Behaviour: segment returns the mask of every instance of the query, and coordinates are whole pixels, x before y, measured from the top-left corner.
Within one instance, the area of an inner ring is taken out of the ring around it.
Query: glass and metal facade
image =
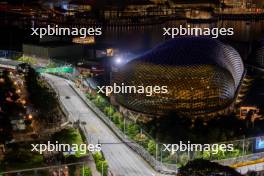
[[[264,41],[262,41],[261,46],[256,52],[256,61],[257,65],[264,68]]]
[[[113,77],[112,82],[134,86],[167,86],[168,90],[168,94],[154,94],[151,96],[147,96],[140,94],[115,94],[115,100],[122,106],[134,111],[153,115],[155,114],[160,115],[168,113],[172,111],[189,116],[198,116],[212,113],[223,110],[233,103],[236,97],[236,93],[239,88],[244,72],[244,66],[238,53],[231,47],[213,39],[198,37],[183,37],[170,40],[139,57],[131,61],[123,67],[117,72],[113,73]]]

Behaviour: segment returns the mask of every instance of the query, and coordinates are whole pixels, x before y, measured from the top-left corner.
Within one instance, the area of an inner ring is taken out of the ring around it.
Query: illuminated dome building
[[[148,86],[167,86],[168,90],[168,94],[154,94],[151,96],[147,96],[140,94],[113,94],[115,102],[119,104],[121,108],[134,112],[158,116],[173,112],[191,117],[211,117],[220,114],[228,113],[234,103],[242,80],[244,75],[244,66],[240,56],[236,50],[231,47],[220,42],[214,39],[199,37],[181,37],[167,41],[163,44],[158,46],[145,54],[129,62],[113,74],[112,81],[118,84],[124,83],[126,85],[137,86],[141,85]]]

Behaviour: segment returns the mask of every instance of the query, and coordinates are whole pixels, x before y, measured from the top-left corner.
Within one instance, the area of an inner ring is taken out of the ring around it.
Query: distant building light
[[[106,55],[109,57],[114,56],[114,49],[113,48],[109,48],[107,49],[106,50]]]
[[[95,37],[93,36],[87,36],[89,37],[81,38],[77,37],[72,39],[73,44],[74,43],[83,44],[91,44],[95,43]]]
[[[28,116],[28,120],[29,118],[30,120],[34,118],[33,117],[30,113]]]
[[[240,117],[241,119],[245,119],[250,111],[252,111],[253,114],[258,116],[258,114],[260,111],[260,109],[258,107],[254,106],[241,106],[240,109]]]

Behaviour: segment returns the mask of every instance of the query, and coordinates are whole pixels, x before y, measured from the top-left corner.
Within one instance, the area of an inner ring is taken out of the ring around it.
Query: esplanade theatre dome
[[[124,83],[125,85],[138,86],[167,86],[168,90],[168,94],[154,94],[151,96],[147,96],[140,94],[115,94],[114,96],[117,103],[126,108],[133,111],[143,113],[156,115],[169,113],[171,111],[190,116],[199,116],[222,111],[230,106],[235,100],[244,72],[244,67],[240,56],[237,51],[228,45],[226,45],[215,39],[199,37],[180,37],[165,42],[139,57],[129,62],[113,74],[112,82],[119,84]]]
[[[263,39],[260,43],[260,45],[256,52],[256,61],[257,65],[264,68],[264,41]]]

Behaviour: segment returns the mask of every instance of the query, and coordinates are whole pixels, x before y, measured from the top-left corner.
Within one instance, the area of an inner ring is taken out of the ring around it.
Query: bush
[[[104,158],[101,152],[97,152],[93,154],[93,157],[95,161],[96,167],[99,172],[102,172],[103,169],[103,176],[107,176],[108,170],[108,164],[107,162]]]
[[[136,124],[130,123],[128,126],[127,130],[128,134],[129,137],[133,139],[140,131],[138,126]]]
[[[155,155],[156,153],[156,144],[154,140],[149,140],[148,144],[148,148],[147,149],[151,155]]]
[[[117,126],[119,124],[122,117],[122,116],[119,112],[115,112],[113,115],[113,121]]]
[[[115,112],[114,107],[110,106],[106,106],[104,109],[104,113],[109,117],[111,118]]]
[[[91,94],[92,93],[87,93],[86,96],[89,100],[92,100],[96,97]]]
[[[119,124],[117,125],[120,130],[123,131],[124,127],[124,125],[123,118],[121,119],[119,119]]]
[[[93,157],[95,161],[95,163],[99,162],[100,160],[104,160],[103,155],[102,156],[101,152],[97,152],[93,154]]]
[[[51,137],[52,141],[55,143],[57,140],[59,143],[66,144],[75,144],[79,145],[84,144],[84,142],[79,130],[72,128],[68,129],[62,129],[61,131],[54,133]],[[74,153],[75,157],[79,157],[86,156],[87,154],[87,152],[83,153],[83,152],[79,147],[78,150],[75,154]],[[67,157],[72,154],[65,154],[66,158]]]
[[[99,95],[98,95],[95,97],[96,98],[91,101],[101,110],[105,110],[103,109],[107,106],[109,106],[109,104],[104,98]]]
[[[101,173],[103,170],[103,176],[107,176],[108,170],[108,164],[106,160],[102,160],[104,161],[98,161],[100,162],[96,163],[96,167],[99,172]]]
[[[92,176],[92,172],[90,168],[88,167],[84,167],[83,170],[84,168],[84,172],[83,176]]]
[[[18,61],[31,64],[35,64],[38,62],[36,60],[30,57],[21,57],[17,59]]]

